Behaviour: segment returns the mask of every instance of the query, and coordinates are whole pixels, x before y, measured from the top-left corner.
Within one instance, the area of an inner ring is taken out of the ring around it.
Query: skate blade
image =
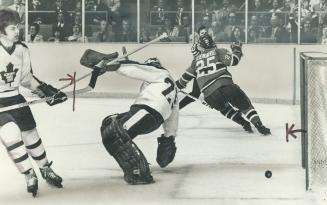
[[[153,181],[140,181],[126,182],[130,185],[144,185],[151,184],[155,183],[155,180],[151,180]]]
[[[52,187],[59,188],[63,188],[63,185],[60,183],[55,183],[47,181],[46,181],[48,185],[50,185]]]
[[[31,193],[34,198],[37,196],[38,189],[36,186],[36,188],[29,190],[28,189],[28,193]]]
[[[32,196],[35,198],[37,195],[37,190],[32,192]]]
[[[243,128],[245,132],[249,133],[253,133],[255,132],[251,129],[249,129]]]
[[[51,187],[59,188],[63,188],[63,185],[62,184],[58,184],[48,183]]]

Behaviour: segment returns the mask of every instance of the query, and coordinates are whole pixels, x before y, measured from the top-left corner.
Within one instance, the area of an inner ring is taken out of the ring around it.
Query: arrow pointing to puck
[[[295,125],[296,124],[292,124],[290,128],[289,127],[287,122],[286,125],[286,141],[289,142],[289,135],[290,135],[294,138],[296,139],[298,137],[293,133],[300,132],[306,133],[306,130],[301,129],[297,129],[293,130],[293,129]]]

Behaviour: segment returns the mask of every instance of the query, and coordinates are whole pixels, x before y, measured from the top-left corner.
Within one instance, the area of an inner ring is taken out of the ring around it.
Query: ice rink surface
[[[286,143],[285,123],[295,124],[295,128],[300,128],[300,111],[299,106],[272,104],[254,104],[264,124],[272,130],[272,136],[262,136],[256,132],[252,134],[244,132],[242,128],[233,122],[225,118],[218,112],[210,109],[197,102],[180,111],[179,134],[176,140],[178,149],[175,159],[167,168],[161,169],[155,161],[157,145],[156,139],[162,132],[162,128],[150,134],[136,137],[135,141],[147,158],[156,183],[148,185],[131,186],[126,184],[122,178],[123,174],[118,165],[103,147],[99,129],[103,118],[110,114],[127,111],[133,100],[129,99],[77,99],[76,101],[76,111],[72,113],[72,101],[49,108],[46,104],[32,106],[38,129],[47,151],[48,158],[54,161],[53,169],[64,178],[64,188],[58,189],[48,186],[37,171],[39,179],[39,190],[37,198],[33,198],[26,190],[24,176],[19,174],[7,155],[4,147],[0,148],[1,170],[0,205],[12,205],[16,204],[29,205],[67,204],[72,205],[90,204],[94,205],[103,204],[176,204],[255,205],[325,205],[327,201],[305,192],[305,173],[301,166],[301,145],[299,132],[296,139],[292,138]],[[273,176],[269,179],[264,176],[266,170],[271,170]]]

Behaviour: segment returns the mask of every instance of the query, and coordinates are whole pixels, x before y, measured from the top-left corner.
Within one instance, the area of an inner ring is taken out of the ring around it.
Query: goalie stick
[[[114,64],[120,60],[127,58],[128,56],[133,54],[146,47],[156,42],[160,41],[160,40],[168,37],[167,33],[163,33],[162,35],[151,41],[133,50],[128,53],[125,54],[120,57],[117,58],[107,63],[107,65],[109,65]],[[77,82],[91,75],[93,73],[91,72],[90,72],[76,79],[75,82]],[[72,84],[66,84],[60,88],[60,90],[66,88],[70,86]],[[102,60],[95,66],[99,66],[102,65],[104,61]]]
[[[91,79],[89,85],[86,87],[81,89],[75,90],[75,94],[79,94],[84,93],[91,91],[94,87],[98,76],[101,71],[99,69],[95,69],[91,72],[86,74],[87,75],[82,76],[77,79],[75,79],[75,83],[91,75]],[[40,103],[45,102],[52,99],[52,97],[45,97],[47,98],[43,98],[35,100],[25,102],[5,107],[0,108],[0,112],[3,112],[31,105]],[[114,60],[106,64],[108,65],[113,64],[122,59],[126,59],[129,55],[131,55],[148,46],[164,38],[168,37],[167,33],[163,33],[162,35],[155,39],[133,50],[129,53],[125,53],[122,57],[117,58]],[[59,88],[59,90],[65,89],[71,85],[71,83],[69,83]],[[64,93],[68,96],[72,96],[74,94],[74,90],[73,91]],[[102,65],[103,61],[100,61],[98,65]],[[125,52],[127,48],[123,48],[123,52]]]
[[[89,84],[84,88],[73,91],[66,92],[64,93],[68,96],[73,96],[73,95],[85,93],[91,91],[95,86],[100,70],[98,69],[94,69],[91,73],[92,75]],[[46,98],[36,99],[38,100],[27,101],[22,103],[11,105],[12,106],[2,107],[0,108],[0,112],[3,112],[28,106],[35,104],[42,103],[52,99],[52,97],[44,97]]]

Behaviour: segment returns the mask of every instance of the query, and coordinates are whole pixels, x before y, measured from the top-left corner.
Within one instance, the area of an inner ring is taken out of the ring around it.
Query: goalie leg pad
[[[114,158],[122,169],[124,173],[124,180],[129,184],[135,185],[136,184],[146,184],[154,182],[152,175],[151,176],[149,165],[145,157],[142,152],[132,140],[117,119],[117,115],[113,115],[105,118],[103,121],[101,128],[102,141],[106,149]]]

